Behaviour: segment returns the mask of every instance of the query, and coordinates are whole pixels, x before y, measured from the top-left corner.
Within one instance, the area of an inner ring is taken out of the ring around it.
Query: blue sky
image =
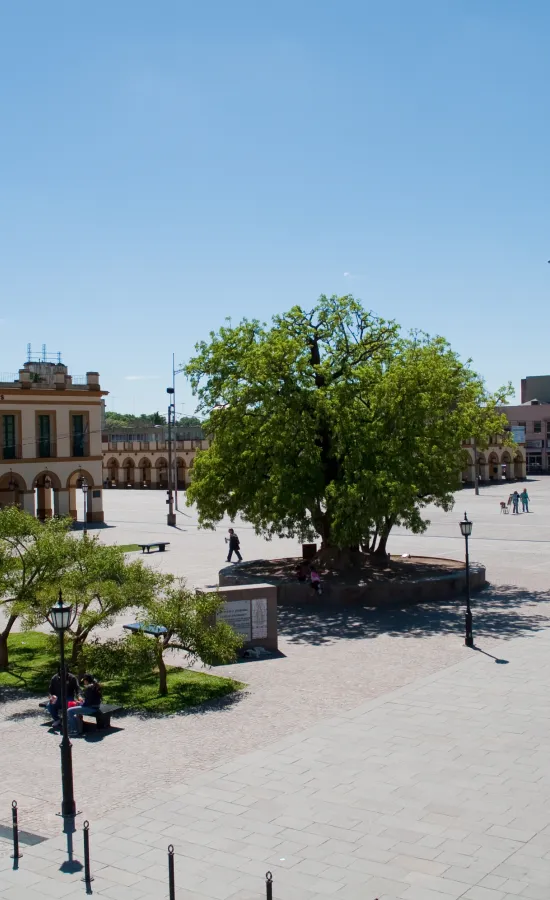
[[[141,412],[164,407],[173,350],[179,362],[228,315],[266,318],[297,303],[309,308],[321,293],[353,293],[379,314],[445,337],[486,377],[489,387],[530,374],[546,374],[550,311],[549,159],[550,5],[542,0],[285,0],[204,0],[123,0],[89,3],[22,1],[0,4],[0,285],[1,371],[15,371],[24,360],[27,342],[61,352],[74,374],[98,369],[112,409]],[[191,414],[194,400],[181,380],[178,399]]]

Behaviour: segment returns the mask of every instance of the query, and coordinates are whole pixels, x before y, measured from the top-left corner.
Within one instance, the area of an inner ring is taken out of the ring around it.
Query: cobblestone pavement
[[[298,735],[330,715],[344,712],[470,657],[459,639],[463,621],[457,606],[413,607],[383,614],[374,610],[318,612],[311,608],[281,611],[282,658],[217,669],[247,682],[247,690],[230,701],[170,718],[126,717],[117,721],[118,731],[74,742],[76,796],[85,816],[93,822],[137,802],[154,788],[171,792],[176,784],[189,783],[222,762],[234,760],[241,754],[266,747],[284,736]],[[479,499],[464,491],[459,496],[460,510],[466,501],[474,522],[473,557],[487,563],[490,579],[503,585],[481,595],[475,613],[476,638],[482,649],[497,656],[506,655],[507,639],[535,632],[548,624],[547,546],[550,541],[549,481],[529,486],[534,512],[531,517],[498,517],[499,489],[487,489]],[[18,798],[22,828],[43,835],[57,834],[60,822],[53,814],[59,803],[59,741],[46,730],[33,700],[3,695],[0,716],[3,778],[0,789],[0,823],[9,824],[11,799]],[[193,584],[214,583],[217,570],[223,562],[223,532],[200,532],[189,518],[186,532],[150,524],[155,495],[122,493],[113,498],[112,528],[101,530],[102,539],[122,543],[171,534],[171,550],[147,561],[187,575]],[[398,531],[391,547],[393,552],[415,552],[460,557],[464,547],[457,528],[458,512],[447,516],[436,510],[427,536],[413,536]],[[238,527],[246,557],[277,556],[296,552],[296,545],[286,541],[267,543]]]
[[[544,900],[550,888],[550,770],[548,765],[550,656],[550,632],[499,644],[503,657],[465,650],[463,661],[350,710],[341,709],[338,714],[258,750],[235,756],[233,744],[224,762],[200,775],[189,772],[185,778],[153,789],[92,824],[93,893],[118,900],[156,900],[167,895],[167,843],[174,843],[178,897],[187,900],[257,900],[265,895],[264,872],[273,872],[275,897],[298,900],[331,896],[345,900],[380,897],[386,900],[511,900],[518,897]],[[43,900],[51,896],[75,899],[85,895],[80,873],[64,874],[62,836],[26,850],[18,871],[13,871],[11,859],[0,859],[0,896],[5,900]]]

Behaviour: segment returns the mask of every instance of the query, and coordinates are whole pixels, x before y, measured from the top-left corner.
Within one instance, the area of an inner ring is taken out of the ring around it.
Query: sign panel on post
[[[219,610],[216,617],[218,621],[224,622],[231,626],[237,633],[241,635],[247,640],[251,640],[251,612],[249,600],[236,600],[223,603],[223,607]]]
[[[268,622],[267,613],[268,603],[267,598],[255,598],[250,601],[251,605],[251,640],[264,639],[268,637]]]

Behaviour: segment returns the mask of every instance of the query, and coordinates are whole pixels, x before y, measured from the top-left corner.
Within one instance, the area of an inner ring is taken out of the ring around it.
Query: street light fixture
[[[72,746],[68,735],[67,712],[67,672],[65,660],[65,647],[64,643],[65,633],[72,625],[76,616],[76,610],[69,606],[63,604],[62,592],[60,590],[58,603],[49,610],[47,620],[59,637],[60,661],[60,714],[62,726],[62,735],[60,747],[61,753],[62,796],[61,815],[64,820],[64,831],[67,835],[67,840],[69,851],[69,856],[72,857],[72,835],[75,829],[76,804],[74,798],[72,756]]]
[[[470,575],[469,552],[469,541],[472,531],[473,523],[467,517],[466,511],[464,517],[460,524],[461,533],[465,539],[466,586],[466,605],[465,628],[465,645],[470,648],[474,648],[473,630],[472,615],[470,603]]]

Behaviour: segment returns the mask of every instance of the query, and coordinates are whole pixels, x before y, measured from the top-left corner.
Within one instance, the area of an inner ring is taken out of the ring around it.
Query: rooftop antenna
[[[27,346],[27,361],[30,361],[31,353],[31,343],[28,343]]]
[[[46,344],[43,344],[42,347],[42,362],[46,362],[47,358],[47,353]]]

